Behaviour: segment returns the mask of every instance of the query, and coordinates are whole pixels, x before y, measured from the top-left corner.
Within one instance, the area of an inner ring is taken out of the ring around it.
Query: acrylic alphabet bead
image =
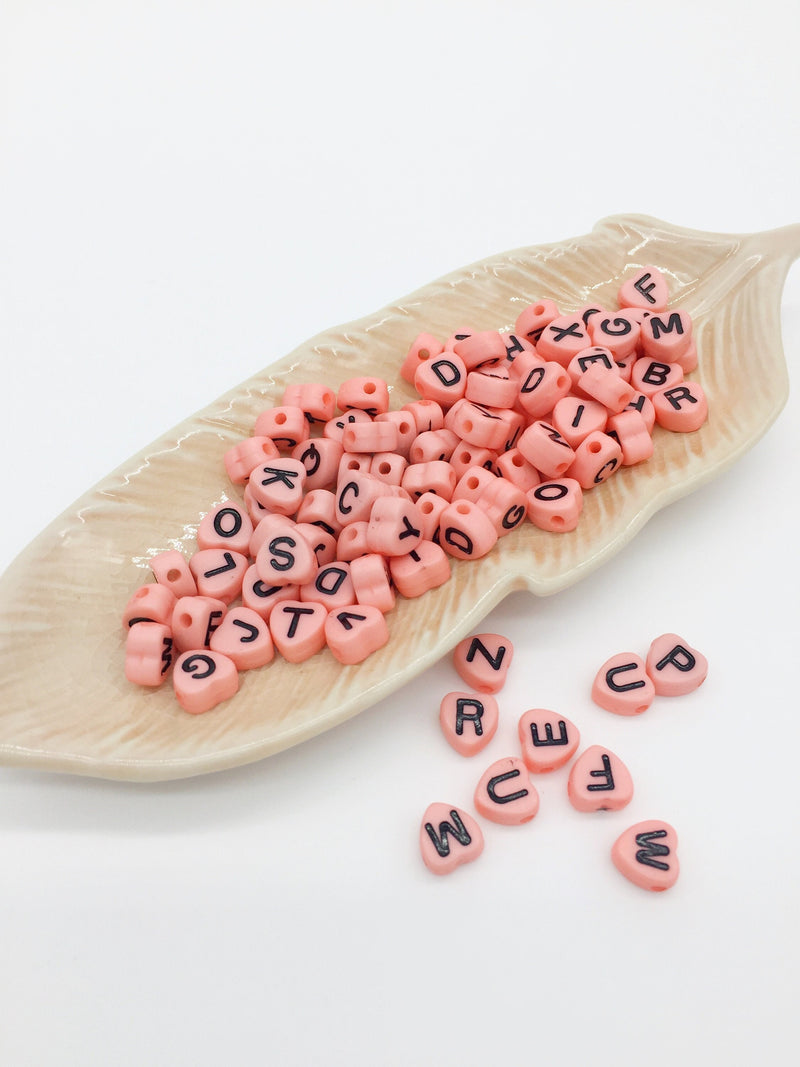
[[[619,871],[632,882],[641,888],[653,891],[663,891],[673,886],[679,877],[679,863],[677,853],[678,840],[676,830],[669,824],[660,820],[645,820],[630,827],[619,836],[611,850],[612,861]]]
[[[503,335],[506,347],[506,358],[509,363],[513,363],[518,357],[524,354],[535,354],[535,347],[533,343],[525,338],[513,333]]]
[[[376,420],[368,423],[356,423],[345,428],[342,438],[342,443],[345,453],[361,453],[392,452],[398,443],[398,429],[392,422],[380,422]]]
[[[547,324],[536,344],[537,355],[548,361],[556,361],[566,368],[573,357],[583,349],[594,343],[604,343],[592,340],[581,317],[574,315],[562,315]]]
[[[369,468],[368,473],[391,485],[401,485],[403,475],[408,464],[408,460],[399,454],[392,452],[380,452],[373,455]]]
[[[572,478],[563,478],[557,481],[544,481],[526,493],[529,520],[538,528],[551,532],[568,532],[577,528],[583,505],[583,492],[579,482]]]
[[[498,480],[494,474],[485,468],[477,466],[471,466],[459,477],[452,495],[452,500],[466,499],[476,501],[487,486],[489,484]]]
[[[312,547],[297,529],[295,523],[283,516],[267,516],[259,525],[258,532],[264,532],[264,539],[255,556],[255,568],[261,580],[267,583],[292,584],[304,584],[314,579],[318,569],[317,559]]]
[[[125,644],[125,676],[132,683],[147,687],[156,687],[161,685],[165,679],[172,662],[172,650],[173,644],[170,627],[160,623],[150,622],[142,622],[129,628]]]
[[[138,588],[130,599],[124,610],[122,618],[123,626],[129,627],[142,622],[154,622],[169,626],[176,602],[176,598],[169,586],[156,583],[148,583]]]
[[[654,312],[661,312],[666,310],[669,298],[667,282],[663,274],[656,266],[643,266],[633,276],[627,279],[619,289],[617,298],[619,306],[623,308],[628,307],[641,308]]]
[[[351,409],[363,410],[373,418],[377,415],[388,411],[389,403],[388,387],[386,382],[380,378],[370,377],[358,377],[344,381],[337,392],[337,405],[341,411],[345,412]]]
[[[573,461],[568,470],[568,475],[579,483],[583,490],[588,490],[602,483],[622,465],[622,451],[618,442],[606,433],[595,431],[590,434],[576,447]]]
[[[644,418],[635,410],[628,408],[610,417],[607,424],[607,433],[617,441],[622,453],[622,465],[631,466],[647,460],[653,455],[654,449],[653,439],[647,429]]]
[[[227,605],[240,595],[244,577],[249,565],[248,556],[238,552],[215,548],[198,551],[191,557],[189,564],[197,585],[198,593],[202,596],[214,597]]]
[[[428,333],[421,333],[416,337],[400,367],[400,375],[406,381],[413,385],[416,371],[419,365],[439,355],[443,350],[444,346],[436,337]]]
[[[451,577],[451,568],[449,558],[439,544],[423,540],[414,551],[405,556],[393,557],[388,560],[391,577],[398,592],[406,598],[413,598],[444,584]]]
[[[299,663],[311,657],[324,648],[326,642],[325,627],[328,611],[323,604],[312,601],[286,600],[277,605],[270,615],[269,628],[275,647],[288,662]]]
[[[380,553],[387,557],[405,555],[414,550],[422,540],[421,519],[415,504],[401,498],[383,497],[376,500],[371,509],[367,530],[367,545],[370,551]]]
[[[337,538],[317,524],[297,522],[295,531],[306,540],[312,549],[319,567],[325,566],[337,559]]]
[[[300,586],[296,584],[282,584],[276,581],[266,582],[259,577],[256,567],[252,565],[245,574],[242,590],[242,601],[243,605],[253,610],[267,621],[276,604],[284,600],[290,600],[299,599]]]
[[[517,446],[498,457],[496,463],[497,473],[526,493],[541,482],[541,476],[537,469],[525,459]]]
[[[633,366],[631,374],[631,386],[637,392],[643,393],[652,399],[656,393],[678,386],[683,381],[684,373],[682,367],[677,363],[667,363],[645,357],[636,361]]]
[[[198,548],[202,550],[219,549],[227,549],[235,553],[248,554],[250,541],[253,532],[253,524],[245,508],[234,501],[225,501],[206,514],[200,522],[197,533]]]
[[[576,751],[580,740],[580,734],[577,727],[567,718],[553,711],[542,709],[531,709],[523,714],[519,720],[518,729],[523,761],[532,773],[545,773],[562,767],[570,760]]]
[[[684,639],[673,633],[664,633],[651,643],[645,662],[647,673],[653,682],[657,696],[675,696],[687,694],[698,688],[707,679],[708,663],[704,655],[689,645]]]
[[[516,402],[519,409],[530,419],[539,419],[549,414],[558,402],[570,392],[571,380],[569,374],[561,364],[555,361],[548,361],[532,367],[520,381]]]
[[[419,514],[423,540],[432,542],[438,535],[439,525],[442,512],[448,507],[448,501],[435,493],[427,492],[418,498],[416,502]]]
[[[372,418],[366,411],[356,409],[347,411],[340,416],[335,417],[325,423],[323,431],[323,437],[334,440],[341,444],[344,432],[346,428],[360,422],[371,422]]]
[[[350,562],[350,574],[356,603],[364,605],[372,605],[385,614],[393,609],[396,599],[389,577],[388,564],[379,553],[370,553],[358,557]]]
[[[655,393],[652,398],[656,421],[662,427],[673,432],[692,432],[700,428],[708,418],[708,406],[705,394],[698,382],[684,382],[681,384]]]
[[[621,810],[631,801],[633,794],[633,783],[630,773],[621,759],[608,749],[595,744],[584,751],[571,767],[568,782],[568,798],[573,807],[580,812],[611,811]]]
[[[183,597],[178,599],[175,604],[170,625],[175,647],[180,653],[189,649],[209,648],[210,638],[221,622],[227,610],[227,606],[223,601],[210,597],[198,595],[193,597]]]
[[[485,771],[476,788],[474,796],[475,807],[479,814],[493,822],[506,825],[520,825],[533,819],[539,810],[539,795],[522,760],[516,757],[508,757],[496,761]]]
[[[434,493],[446,500],[450,500],[457,481],[457,474],[452,464],[445,461],[434,460],[426,463],[415,463],[409,464],[404,473],[401,485],[410,495],[415,500],[426,493]]]
[[[450,465],[455,475],[453,484],[471,467],[478,465],[494,472],[498,455],[496,451],[486,448],[479,448],[462,441],[454,450],[450,459]]]
[[[150,566],[157,583],[163,585],[171,591],[175,597],[196,595],[197,591],[195,581],[185,557],[175,549],[157,554],[150,561]]]
[[[420,851],[425,866],[436,875],[449,874],[459,866],[476,860],[483,851],[484,841],[480,826],[472,816],[454,805],[439,803],[434,803],[427,808],[423,816],[420,832]]]
[[[572,387],[580,392],[579,385],[579,378],[591,367],[599,365],[608,370],[617,370],[613,353],[606,347],[595,345],[587,348],[578,353],[570,362],[567,368],[567,372],[572,383]]]
[[[282,406],[291,406],[300,408],[309,423],[325,423],[334,417],[336,412],[336,397],[334,393],[328,386],[318,383],[301,383],[288,385],[285,390],[282,399]]]
[[[463,361],[468,371],[503,361],[506,356],[506,347],[504,337],[496,330],[489,330],[476,332],[465,338],[454,341],[453,350]]]
[[[466,560],[475,560],[483,557],[493,548],[498,539],[497,531],[490,517],[474,502],[467,500],[460,500],[452,503],[442,513],[440,520],[440,543],[446,552],[457,559]]]
[[[434,461],[448,461],[459,442],[459,438],[452,431],[444,429],[437,431],[427,431],[418,435],[409,449],[408,458],[411,463],[422,463]]]
[[[575,457],[575,453],[568,443],[552,425],[543,421],[534,421],[519,438],[518,447],[523,457],[547,479],[559,478],[567,472]]]
[[[497,450],[502,449],[506,438],[506,426],[498,413],[481,405],[463,399],[458,401],[445,415],[445,427],[453,432],[462,440],[471,445]]]
[[[483,489],[477,499],[477,504],[491,519],[499,537],[505,536],[517,528],[527,517],[527,499],[525,493],[516,486],[499,477],[495,477]]]
[[[645,355],[651,359],[673,364],[688,349],[692,336],[692,322],[688,313],[680,309],[650,315],[641,323],[641,344]]]
[[[274,657],[274,647],[268,624],[255,610],[242,606],[238,606],[230,609],[218,627],[211,636],[210,649],[226,656],[234,663],[238,671],[259,668],[271,662]]]
[[[357,603],[350,570],[350,563],[343,561],[334,561],[321,567],[312,581],[301,586],[299,600],[304,601],[312,601],[323,605],[327,610],[350,606]]]
[[[633,353],[639,344],[641,329],[636,316],[623,310],[595,316],[590,320],[589,331],[592,344],[605,347],[611,351],[616,359],[623,359]]]
[[[602,708],[619,715],[630,716],[641,714],[650,707],[655,695],[655,688],[651,679],[647,673],[644,660],[636,654],[623,652],[613,656],[604,663],[596,674],[592,687],[591,694],[593,701]]]
[[[336,519],[343,527],[354,522],[368,521],[374,502],[381,497],[389,497],[394,495],[392,486],[378,478],[360,471],[352,471],[342,476],[337,484],[336,495]]]
[[[479,694],[467,692],[452,692],[445,695],[440,704],[439,714],[440,728],[449,745],[462,756],[471,757],[482,751],[489,743],[496,733],[499,720],[499,711],[497,702],[491,694]]]
[[[361,556],[371,552],[368,546],[367,539],[368,522],[365,520],[350,523],[343,528],[337,541],[336,556],[337,560],[350,562]]]
[[[401,411],[389,411],[376,416],[376,422],[391,422],[397,428],[397,443],[392,451],[408,460],[410,449],[418,434],[415,420],[409,412]]]
[[[192,715],[206,712],[235,695],[238,690],[238,674],[234,662],[223,654],[206,649],[193,649],[185,651],[176,661],[173,673],[173,684],[176,697],[181,707]]]
[[[518,385],[510,376],[508,369],[502,363],[483,369],[469,372],[467,376],[466,389],[464,395],[466,399],[492,408],[508,408],[513,405],[518,393]]]
[[[454,352],[444,352],[443,354],[419,366],[414,377],[414,387],[422,398],[437,402],[444,411],[448,410],[460,399],[464,397],[467,384],[467,370],[463,361]]]
[[[568,396],[558,401],[553,410],[551,422],[554,427],[574,450],[591,432],[606,430],[608,417],[607,410],[602,404],[594,400]]]
[[[594,363],[579,377],[577,385],[582,394],[600,403],[611,413],[622,411],[636,396],[637,388],[623,379],[616,368],[610,369],[601,364]]]
[[[256,500],[270,512],[286,515],[293,515],[299,507],[305,491],[305,467],[298,459],[282,457],[257,466],[251,473],[248,484]]]
[[[388,642],[389,630],[383,613],[376,606],[365,604],[350,608],[336,609],[329,612],[325,624],[325,638],[334,657],[345,666],[361,662]]]
[[[247,482],[252,471],[255,467],[269,459],[277,458],[279,454],[278,448],[270,438],[263,436],[259,437],[253,436],[242,441],[225,452],[223,459],[227,475],[232,483],[238,485],[243,485]]]
[[[309,425],[302,409],[296,406],[281,406],[268,409],[262,412],[255,421],[254,435],[270,438],[279,450],[285,450],[292,449],[309,437]]]
[[[305,470],[304,490],[306,494],[321,489],[328,489],[335,484],[343,453],[342,443],[329,438],[319,437],[300,443],[291,453],[291,457],[301,462]]]
[[[417,434],[427,431],[438,430],[444,428],[444,413],[441,407],[434,401],[421,399],[402,406],[401,412],[406,413],[414,420]]]
[[[513,646],[509,639],[497,634],[489,633],[482,633],[465,639],[458,643],[453,653],[453,666],[465,683],[479,693],[492,694],[499,692],[504,685],[513,656]]]
[[[529,305],[520,313],[515,322],[515,333],[521,335],[530,343],[537,344],[546,326],[559,317],[560,313],[556,303],[548,298]]]

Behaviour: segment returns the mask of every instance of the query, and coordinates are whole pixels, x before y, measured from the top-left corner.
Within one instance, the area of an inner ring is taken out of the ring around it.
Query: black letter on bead
[[[666,324],[659,316],[650,316],[650,321],[652,325],[653,339],[658,340],[660,335],[675,332],[680,335],[684,334],[680,313],[675,311],[670,316]]]
[[[602,758],[603,770],[593,770],[589,773],[591,777],[605,778],[607,780],[602,784],[590,784],[586,787],[588,791],[607,791],[614,790],[615,785],[611,768],[609,756],[603,752]]]
[[[439,856],[444,858],[450,854],[450,847],[447,834],[452,834],[460,844],[466,846],[470,844],[472,839],[456,810],[450,810],[450,817],[452,823],[444,821],[439,824],[439,838],[431,823],[426,823],[424,827],[430,838]]]
[[[664,390],[663,395],[675,410],[681,410],[681,401],[686,400],[693,404],[699,402],[691,393],[689,388],[685,386],[679,386],[665,391]]]
[[[499,804],[505,804],[528,795],[529,789],[525,788],[506,795],[498,795],[496,792],[496,785],[503,781],[519,776],[521,772],[516,768],[505,773],[498,775],[490,779],[486,788],[491,800]]]
[[[552,724],[549,722],[544,723],[544,740],[541,739],[538,732],[538,724],[534,722],[530,724],[531,735],[533,745],[537,747],[564,745],[568,744],[569,740],[566,724],[564,720],[559,720],[559,737],[555,738],[553,732]]]
[[[607,687],[615,692],[624,692],[640,688],[645,686],[645,681],[641,679],[624,684],[618,684],[615,680],[616,675],[623,672],[637,669],[637,664],[633,662],[628,664],[622,665],[609,669],[606,673],[605,679]]]
[[[459,697],[456,701],[456,718],[455,731],[457,735],[462,736],[464,731],[464,722],[468,721],[473,723],[476,736],[482,736],[483,732],[481,719],[484,712],[484,706],[481,701],[475,698],[463,698]],[[473,707],[476,711],[472,714],[464,714],[464,707]]]
[[[236,536],[242,528],[242,518],[238,510],[231,508],[224,508],[218,512],[213,521],[213,528],[218,536],[227,538]],[[222,522],[224,516],[233,516],[233,526],[229,529],[223,529]]]
[[[682,645],[678,644],[661,660],[656,665],[656,670],[660,671],[670,665],[676,667],[679,671],[688,672],[692,670],[696,664],[696,658],[685,648]]]
[[[654,843],[654,839],[668,836],[666,829],[636,834],[635,841],[639,849],[636,853],[636,861],[644,865],[650,866],[663,871],[669,870],[669,865],[654,858],[656,856],[668,856],[670,851],[666,845]]]
[[[647,300],[652,304],[656,304],[656,299],[651,296],[651,291],[657,286],[654,281],[648,286],[644,284],[652,277],[648,271],[634,282],[634,288]]]
[[[184,672],[188,673],[198,680],[208,677],[216,671],[216,665],[212,657],[197,653],[190,656],[181,664],[181,668]],[[202,671],[201,664],[205,664],[206,670]]]
[[[483,656],[494,671],[499,671],[502,665],[507,650],[506,646],[500,645],[495,656],[492,656],[489,650],[478,637],[474,637],[471,642],[465,657],[467,662],[473,663],[475,656],[478,652]]]
[[[295,548],[298,544],[292,537],[284,535],[275,538],[269,542],[268,549],[271,554],[284,562],[280,562],[276,559],[270,559],[270,566],[277,571],[288,571],[295,563],[295,556],[289,551],[278,546],[283,545],[287,545],[291,548]]]

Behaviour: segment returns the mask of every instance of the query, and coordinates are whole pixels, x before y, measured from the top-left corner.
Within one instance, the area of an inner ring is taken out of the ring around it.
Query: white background
[[[459,758],[438,734],[437,701],[456,681],[446,662],[350,723],[271,760],[214,776],[145,787],[0,768],[0,1062],[4,1065],[482,1065],[497,1061],[550,1064],[794,1064],[798,982],[797,557],[799,402],[794,394],[773,429],[730,473],[654,518],[624,553],[575,588],[546,601],[514,594],[486,622],[516,643],[498,736],[477,762]],[[606,214],[634,210],[698,229],[741,232],[800,222],[798,6],[788,0],[646,3],[422,3],[64,2],[5,0],[0,7],[0,353],[2,370],[0,567],[88,487],[169,427],[322,329],[359,317],[460,266],[502,250],[580,235]],[[621,814],[579,815],[566,803],[564,771],[541,783],[541,814],[522,829],[484,825],[486,849],[478,863],[437,880],[417,855],[419,818],[433,799],[469,806],[475,782],[491,760],[516,752],[515,721],[530,706],[556,707],[625,759],[637,782],[634,802]],[[652,637],[673,629],[709,656],[710,678],[698,692],[627,721],[600,711],[586,695],[596,667],[615,650],[645,651]],[[668,894],[646,894],[626,882],[609,862],[610,843],[629,823],[652,816],[670,820],[680,835],[681,878]],[[783,297],[784,342],[793,383],[800,373],[800,268],[793,269]]]

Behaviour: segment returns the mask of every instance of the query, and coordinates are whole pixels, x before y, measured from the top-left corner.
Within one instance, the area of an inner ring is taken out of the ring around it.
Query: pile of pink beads
[[[696,431],[708,415],[702,387],[683,378],[698,364],[690,317],[683,309],[667,310],[667,284],[656,267],[645,267],[620,288],[618,311],[591,305],[564,316],[550,299],[530,305],[518,317],[514,333],[457,331],[443,343],[423,333],[413,343],[399,373],[416,388],[421,398],[391,412],[388,383],[371,376],[346,380],[336,392],[321,383],[287,386],[280,404],[259,414],[252,435],[223,456],[230,482],[243,489],[242,503],[227,499],[204,517],[197,532],[198,551],[187,561],[179,551],[163,552],[150,560],[155,580],[137,590],[125,609],[127,679],[153,688],[164,682],[176,653],[172,676],[178,702],[189,713],[205,712],[238,691],[238,672],[268,664],[277,650],[288,662],[301,662],[327,646],[342,664],[357,664],[389,641],[386,620],[397,596],[417,597],[449,580],[452,560],[480,559],[527,518],[541,529],[564,533],[577,527],[584,493],[605,481],[617,469],[642,462],[653,453],[653,424],[678,432]]]

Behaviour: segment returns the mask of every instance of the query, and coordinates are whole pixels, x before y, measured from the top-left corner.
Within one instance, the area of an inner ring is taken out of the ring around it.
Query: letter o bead
[[[564,478],[557,481],[542,482],[526,493],[528,516],[531,522],[539,528],[551,532],[568,532],[577,528],[583,505],[583,493],[579,482],[572,478]]]
[[[178,659],[173,672],[173,686],[178,703],[186,711],[192,714],[199,714],[209,711],[223,701],[235,695],[239,686],[237,669],[232,660],[223,654],[206,649],[186,650]]]

